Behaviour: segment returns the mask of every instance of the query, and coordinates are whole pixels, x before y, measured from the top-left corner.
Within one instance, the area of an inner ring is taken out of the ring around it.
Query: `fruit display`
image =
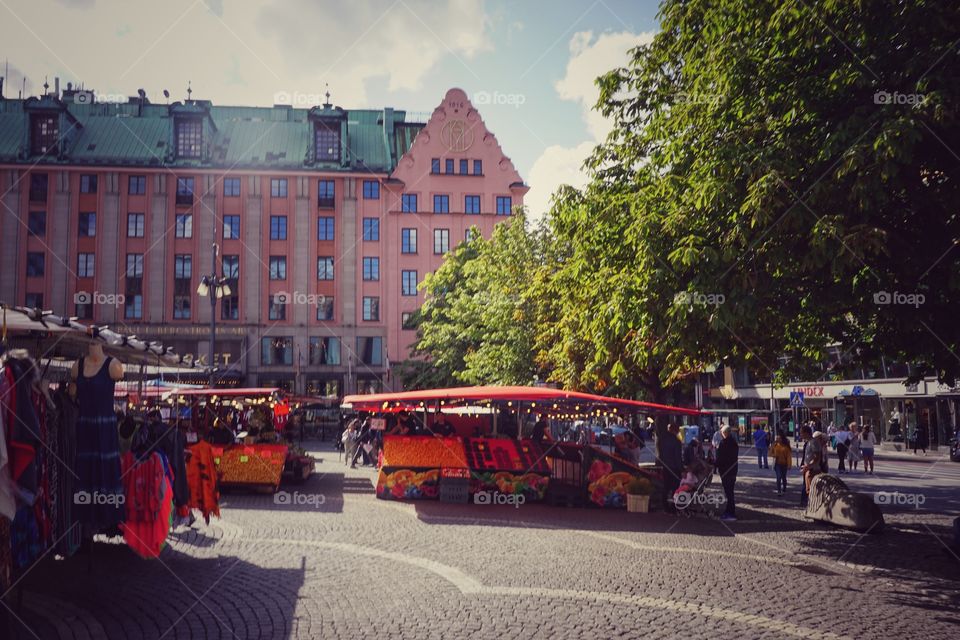
[[[504,438],[466,438],[465,446],[468,465],[471,469],[487,471],[513,471],[522,474],[529,472],[549,474],[550,470],[541,447],[529,440],[518,441]]]
[[[419,471],[411,469],[396,469],[382,468],[379,474],[376,490],[377,498],[398,500],[415,499],[438,499],[439,492],[440,469],[428,469]]]
[[[256,444],[254,445],[235,445],[222,448],[215,448],[214,455],[221,483],[226,484],[250,484],[279,486],[280,481],[287,455],[288,446],[280,444]]]
[[[602,507],[620,508],[626,505],[627,486],[634,477],[629,473],[620,471],[613,471],[613,466],[604,460],[595,459],[588,472],[588,491],[591,502]]]
[[[383,465],[387,467],[418,468],[467,467],[466,457],[461,439],[456,437],[440,438],[433,436],[406,436],[388,435],[384,437],[383,460]]]
[[[549,476],[536,473],[513,473],[506,471],[495,471],[491,472],[473,471],[470,490],[473,494],[482,491],[496,491],[503,494],[516,495],[522,495],[529,501],[537,501],[543,499],[549,483]]]

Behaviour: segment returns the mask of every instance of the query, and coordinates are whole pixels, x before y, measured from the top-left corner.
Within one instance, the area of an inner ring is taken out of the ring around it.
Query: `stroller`
[[[717,507],[721,504],[715,492],[707,492],[706,489],[712,485],[713,473],[713,466],[704,462],[697,465],[688,467],[682,479],[679,487],[674,493],[672,498],[677,514],[692,517],[696,514],[703,514],[710,518],[717,517]]]

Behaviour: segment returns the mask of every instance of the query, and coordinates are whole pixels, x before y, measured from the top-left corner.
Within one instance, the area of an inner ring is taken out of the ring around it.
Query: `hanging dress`
[[[124,491],[121,479],[121,468],[117,422],[113,407],[115,383],[109,372],[112,357],[107,357],[97,373],[89,377],[84,375],[84,358],[78,362],[77,389],[77,399],[79,407],[76,430],[75,499],[75,511],[77,520],[94,532],[116,526],[124,520]]]

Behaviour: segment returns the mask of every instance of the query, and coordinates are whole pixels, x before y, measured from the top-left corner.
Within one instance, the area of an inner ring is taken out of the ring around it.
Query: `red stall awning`
[[[505,402],[543,403],[545,409],[551,409],[554,403],[568,408],[574,405],[585,405],[597,408],[615,408],[634,413],[664,413],[690,415],[699,415],[705,412],[692,408],[681,407],[542,387],[510,386],[476,386],[389,393],[345,396],[342,407],[362,411],[382,411],[391,407],[409,408],[417,407],[422,403],[427,406],[442,401],[447,405],[470,405],[488,401]]]

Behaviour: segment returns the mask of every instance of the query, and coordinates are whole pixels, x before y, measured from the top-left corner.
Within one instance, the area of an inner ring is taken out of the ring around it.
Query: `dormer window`
[[[44,155],[48,153],[56,153],[59,135],[58,126],[58,116],[54,115],[48,115],[36,114],[31,117],[31,153],[34,155]]]
[[[202,140],[202,122],[198,119],[184,119],[176,121],[176,146],[178,158],[197,159],[201,158]]]
[[[317,122],[315,126],[315,149],[317,161],[340,162],[341,158],[341,131],[339,122]]]

